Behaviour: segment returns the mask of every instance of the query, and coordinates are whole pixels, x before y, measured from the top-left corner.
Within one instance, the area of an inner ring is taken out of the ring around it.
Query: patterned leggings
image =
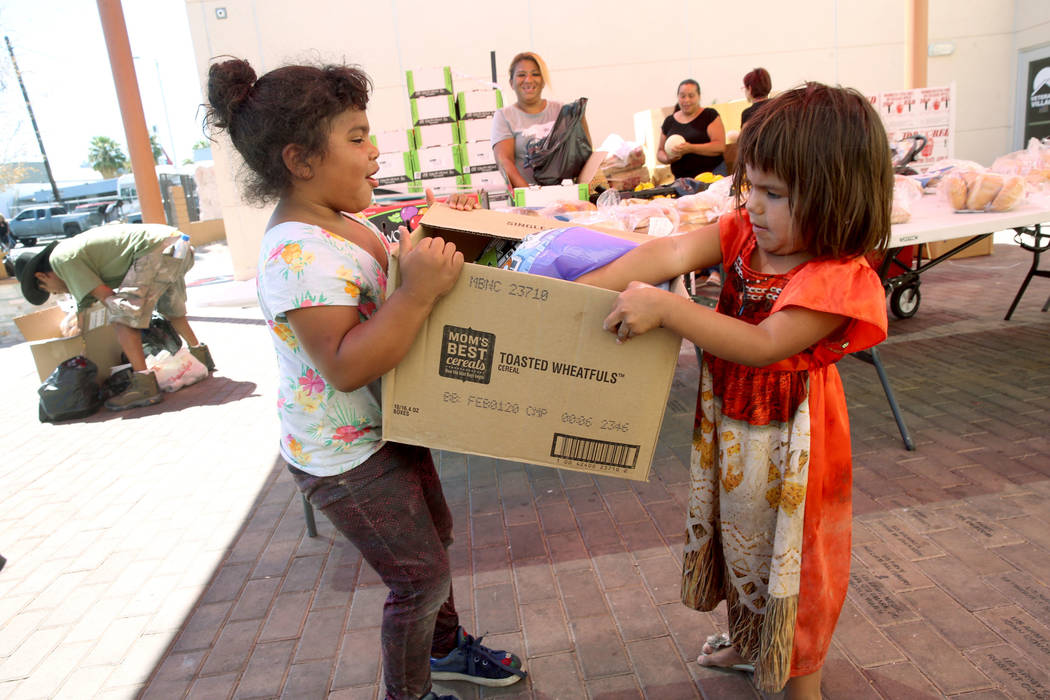
[[[390,589],[384,608],[381,635],[386,697],[390,700],[416,700],[431,690],[429,656],[443,656],[454,648],[459,623],[452,596],[450,567],[447,551],[452,542],[452,520],[429,449],[389,442],[361,465],[333,477],[315,477],[288,466],[301,491],[361,553]]]

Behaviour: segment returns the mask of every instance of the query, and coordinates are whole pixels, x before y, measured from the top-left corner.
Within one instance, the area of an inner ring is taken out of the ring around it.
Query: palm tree
[[[150,134],[150,142],[152,154],[155,164],[163,163],[171,164],[171,161],[163,147],[160,143],[155,132]]]
[[[96,136],[91,139],[88,157],[88,161],[92,168],[96,170],[105,178],[115,177],[120,171],[128,167],[127,158],[118,142],[104,136]]]

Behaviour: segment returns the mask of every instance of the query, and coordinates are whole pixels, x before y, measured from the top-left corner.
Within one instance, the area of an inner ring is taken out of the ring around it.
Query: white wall
[[[227,54],[247,59],[260,74],[288,62],[345,61],[362,65],[376,84],[368,115],[375,131],[409,126],[403,71],[415,67],[450,65],[457,73],[486,78],[490,75],[489,50],[496,50],[499,82],[507,93],[506,64],[517,51],[535,50],[545,58],[553,74],[548,95],[565,101],[587,95],[589,129],[598,143],[611,132],[633,139],[633,113],[673,103],[678,81],[691,76],[700,82],[704,104],[740,98],[742,76],[755,65],[767,67],[778,90],[808,79],[848,85],[868,94],[905,87],[904,47],[908,0],[798,0],[752,0],[746,3],[711,3],[688,0],[663,16],[635,2],[612,0],[602,3],[529,0],[519,4],[471,0],[441,3],[430,0],[302,0],[185,0],[203,87],[211,58]],[[1045,0],[930,0],[929,41],[954,41],[956,51],[948,56],[928,59],[928,85],[957,84],[956,156],[988,164],[1012,148],[1016,58],[1019,48],[1050,42],[1050,3]],[[228,143],[220,142],[214,152],[227,231],[238,278],[253,276],[257,248],[269,213],[242,204],[232,176],[236,169]],[[218,7],[226,8],[227,19],[216,19]]]

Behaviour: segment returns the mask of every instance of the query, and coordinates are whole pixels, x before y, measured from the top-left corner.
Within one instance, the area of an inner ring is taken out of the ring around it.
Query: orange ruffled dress
[[[877,274],[863,257],[838,260],[812,260],[782,275],[768,275],[750,268],[755,239],[746,211],[722,216],[720,230],[725,276],[717,311],[756,324],[778,310],[794,306],[841,315],[849,321],[839,331],[797,355],[762,368],[745,367],[704,353],[693,438],[690,493],[682,585],[682,603],[706,612],[727,600],[730,637],[741,655],[756,665],[755,685],[764,692],[779,692],[790,677],[810,674],[821,668],[848,588],[851,539],[851,452],[846,401],[835,363],[847,354],[874,346],[886,337],[885,295]]]

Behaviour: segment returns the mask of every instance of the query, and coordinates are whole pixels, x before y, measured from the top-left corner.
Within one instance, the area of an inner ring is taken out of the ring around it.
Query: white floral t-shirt
[[[287,320],[286,312],[313,305],[357,306],[361,321],[371,318],[385,299],[387,276],[380,264],[364,249],[315,225],[287,221],[268,230],[263,237],[258,265],[257,292],[261,309],[270,330],[278,361],[279,381],[277,406],[281,422],[280,452],[288,463],[314,476],[333,476],[359,465],[383,446],[381,406],[367,387],[344,393],[329,385],[308,357]],[[389,251],[389,245],[378,229],[363,217],[350,217],[370,229]]]

